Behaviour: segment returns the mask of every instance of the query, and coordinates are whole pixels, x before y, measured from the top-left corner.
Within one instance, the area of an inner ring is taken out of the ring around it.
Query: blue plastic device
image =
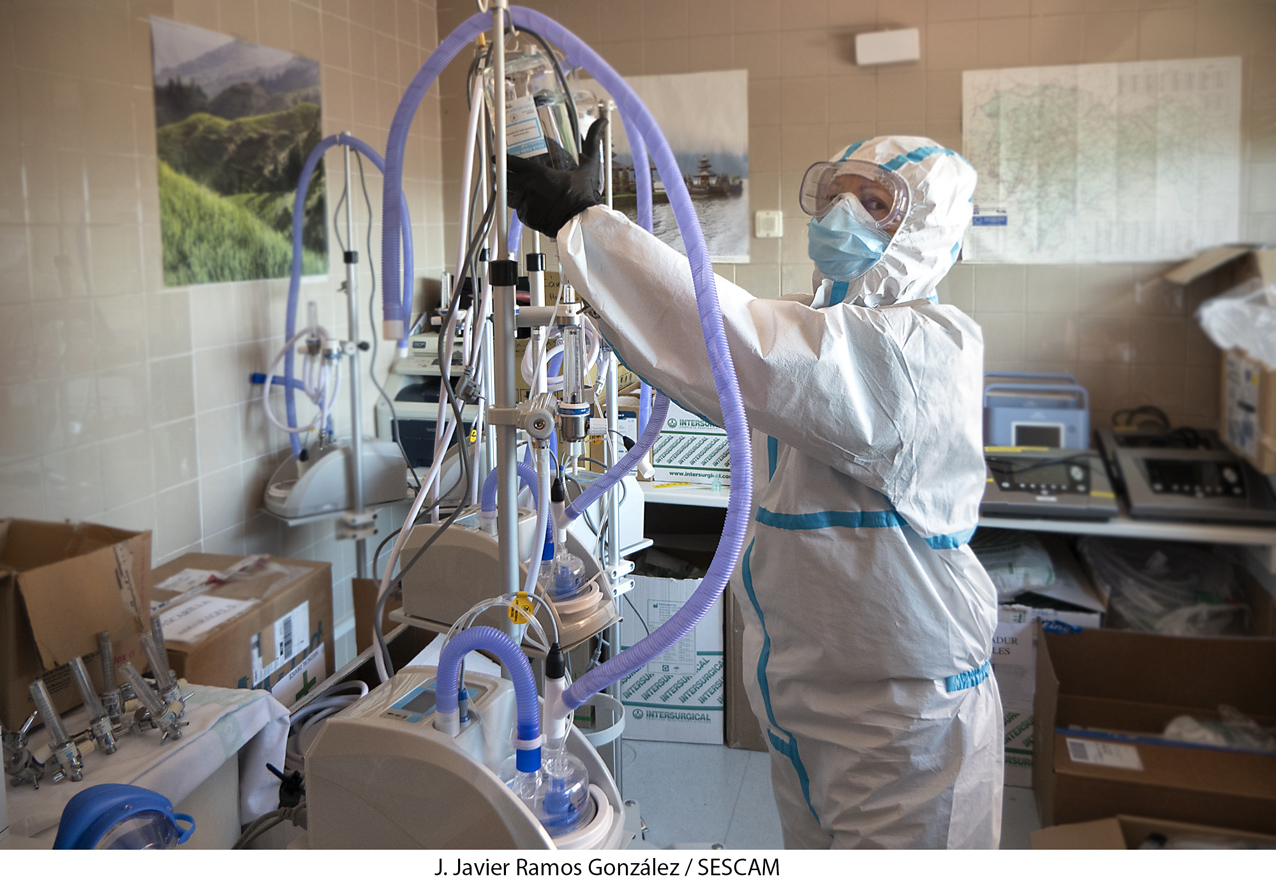
[[[185,842],[194,830],[194,820],[187,815],[174,812],[172,804],[163,795],[141,787],[125,784],[102,784],[85,789],[73,796],[64,809],[53,849],[169,849]]]
[[[984,390],[984,446],[1042,447],[1081,450],[1089,449],[1090,427],[1088,393],[1072,375],[1023,372],[987,372],[984,379],[1029,379],[1038,381],[1031,383],[988,383]]]

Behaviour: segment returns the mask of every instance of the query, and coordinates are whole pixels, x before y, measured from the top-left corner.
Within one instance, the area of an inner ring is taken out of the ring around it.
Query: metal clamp
[[[33,712],[17,732],[0,729],[2,739],[4,772],[10,779],[10,785],[17,786],[23,783],[31,783],[37,790],[45,772],[44,765],[37,760],[27,747],[30,731],[37,714]]]
[[[556,405],[554,396],[548,393],[542,393],[518,406],[520,414],[520,427],[528,433],[533,439],[545,439],[554,433],[555,427]]]
[[[83,780],[83,763],[78,746],[68,735],[57,709],[53,704],[46,687],[41,678],[29,685],[29,691],[51,739],[48,745],[52,753],[52,757],[46,761],[44,767],[56,769],[50,778],[53,783],[68,777],[73,783]]]
[[[346,511],[337,521],[337,538],[342,540],[351,539],[366,539],[375,536],[378,532],[376,525],[376,512],[369,510],[361,511]]]
[[[519,426],[521,419],[521,410],[517,407],[500,408],[489,405],[486,412],[487,423],[491,426]]]

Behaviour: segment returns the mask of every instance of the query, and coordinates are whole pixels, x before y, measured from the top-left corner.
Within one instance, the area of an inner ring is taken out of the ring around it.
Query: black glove
[[[508,203],[525,226],[553,239],[568,221],[584,210],[602,202],[602,142],[608,121],[600,118],[593,123],[584,141],[579,165],[567,170],[552,169],[533,159],[507,156]]]

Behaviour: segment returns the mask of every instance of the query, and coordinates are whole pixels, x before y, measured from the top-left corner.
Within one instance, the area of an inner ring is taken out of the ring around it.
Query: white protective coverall
[[[770,746],[774,791],[787,847],[996,848],[999,843],[1002,788],[1002,712],[989,661],[996,618],[996,591],[969,547],[985,482],[981,424],[982,338],[980,328],[957,308],[934,303],[936,285],[954,262],[970,213],[976,173],[962,157],[923,138],[886,137],[854,145],[833,159],[867,159],[898,172],[910,186],[911,206],[880,261],[850,282],[817,278],[816,294],[759,300],[719,276],[719,299],[750,425],[761,450],[751,536],[732,584],[745,617],[744,670],[748,697]],[[557,238],[562,271],[599,316],[601,330],[627,366],[679,403],[720,425],[721,415],[703,340],[687,260],[616,212],[593,206],[564,225]]]

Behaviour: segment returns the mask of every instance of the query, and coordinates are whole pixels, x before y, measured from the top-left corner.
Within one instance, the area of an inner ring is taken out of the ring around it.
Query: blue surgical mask
[[[891,240],[890,234],[877,228],[863,220],[861,216],[871,219],[852,195],[842,195],[820,218],[812,218],[808,225],[808,254],[821,273],[833,279],[849,280],[862,275],[880,260]]]

